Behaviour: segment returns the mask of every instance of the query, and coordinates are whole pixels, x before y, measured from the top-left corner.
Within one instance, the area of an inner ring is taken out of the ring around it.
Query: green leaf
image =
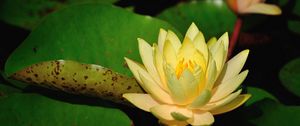
[[[21,92],[22,90],[12,86],[13,85],[9,85],[4,83],[0,83],[0,97],[5,97],[10,94]]]
[[[300,26],[300,21],[289,20],[288,23],[288,28],[292,31],[296,33],[300,34],[300,28],[299,30]]]
[[[9,96],[3,99],[0,99],[0,119],[1,125],[12,126],[74,126],[119,126],[121,125],[128,126],[132,125],[130,119],[121,111],[117,109],[111,108],[105,108],[97,106],[92,106],[73,104],[54,100],[40,95],[34,94],[22,94],[16,93]]]
[[[264,99],[268,98],[278,102],[277,98],[273,96],[273,95],[266,91],[260,88],[252,87],[247,87],[246,89],[248,94],[251,94],[251,98],[248,100],[247,101],[245,104],[246,106],[250,106],[255,103]]]
[[[143,91],[134,78],[127,77],[112,71],[112,70],[104,68],[100,66],[92,64],[82,64],[77,62],[65,60],[59,60],[57,61],[52,61],[44,62],[32,65],[12,75],[11,78],[39,86],[62,91],[74,94],[81,94],[83,95],[97,97],[108,100],[118,103],[129,103],[121,96],[125,93],[144,93]]]
[[[274,101],[269,99],[266,99],[254,104],[256,106],[252,106],[252,109],[249,109],[248,116],[251,115],[249,118],[250,122],[256,125],[257,126],[282,126],[286,125],[291,126],[297,126],[299,125],[300,111],[300,106],[286,106]]]
[[[0,2],[0,19],[10,24],[18,26],[27,29],[32,29],[41,21],[43,17],[55,11],[65,7],[68,6],[75,4],[90,3],[113,3],[117,1],[118,0],[84,0],[86,1],[78,0],[4,0]]]
[[[296,0],[295,3],[295,5],[293,9],[293,13],[299,16],[300,16],[300,1]]]
[[[18,71],[23,69],[28,66],[45,61],[64,59],[77,61],[81,63],[94,64],[99,64],[114,71],[127,75],[131,75],[131,73],[125,64],[124,57],[128,57],[133,60],[140,61],[138,50],[137,38],[140,37],[148,41],[149,43],[156,42],[158,36],[159,28],[162,28],[174,30],[171,25],[163,21],[147,16],[141,16],[111,5],[101,4],[82,4],[63,9],[47,16],[40,24],[10,56],[5,65],[5,73],[9,76]]]
[[[174,26],[184,35],[189,25],[193,22],[198,26],[200,30],[204,33],[206,40],[214,36],[218,37],[219,36],[226,32],[226,31],[231,32],[233,31],[234,25],[236,18],[235,14],[227,7],[226,3],[220,0],[216,1],[206,0],[202,0],[204,1],[194,1],[187,3],[183,3],[176,6],[168,9],[161,13],[158,17],[169,22]]]
[[[300,97],[300,58],[297,58],[289,62],[280,70],[279,77],[284,87],[292,93]]]

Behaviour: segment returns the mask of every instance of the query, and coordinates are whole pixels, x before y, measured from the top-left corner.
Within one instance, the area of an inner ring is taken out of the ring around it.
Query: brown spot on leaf
[[[115,76],[113,78],[112,76],[112,81],[117,81],[118,78]]]
[[[128,85],[127,90],[129,90],[133,87],[129,86]]]
[[[85,87],[81,87],[81,90],[85,90],[87,88]]]
[[[127,62],[125,60],[123,63],[123,67],[125,68],[129,68]]]
[[[87,74],[86,76],[85,74],[84,79],[87,80],[88,78]]]
[[[27,81],[31,82],[32,80],[29,76],[27,79],[26,77],[26,81]]]
[[[63,88],[68,89],[70,87],[66,86],[62,86]]]
[[[37,47],[33,47],[32,49],[34,53],[37,53]]]

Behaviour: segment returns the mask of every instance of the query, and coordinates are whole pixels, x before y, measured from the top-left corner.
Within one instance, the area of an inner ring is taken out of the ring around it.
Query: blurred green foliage
[[[117,1],[118,0],[65,0],[2,0],[0,3],[0,19],[8,23],[27,29],[31,30],[31,29],[35,28],[36,25],[39,24],[42,19],[47,15],[62,8],[72,5],[76,4],[91,3],[113,3]]]
[[[300,97],[300,65],[300,57],[289,62],[280,70],[279,77],[284,87],[285,87],[291,92]]]
[[[199,2],[194,1],[186,3],[182,3],[175,6],[167,9],[165,10],[157,16],[159,18],[169,22],[170,23],[175,27],[184,35],[191,22],[194,22],[199,28],[203,33],[207,41],[212,37],[217,37],[221,36],[224,32],[228,32],[230,33],[233,31],[234,25],[236,19],[236,15],[228,8],[225,2],[219,1],[207,1],[203,0],[205,1],[197,1]]]

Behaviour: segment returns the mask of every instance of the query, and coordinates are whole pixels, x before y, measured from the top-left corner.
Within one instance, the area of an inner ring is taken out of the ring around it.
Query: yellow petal
[[[161,84],[160,82],[162,88],[167,92],[169,92],[167,85],[166,79],[163,66],[163,57],[157,46],[154,45],[154,61],[156,68],[157,71],[160,77],[161,80]]]
[[[144,66],[132,60],[125,57],[126,58],[124,58],[129,68],[138,82],[141,83],[142,83],[139,75],[138,71],[145,71],[146,73],[146,70]]]
[[[134,105],[139,108],[145,111],[150,112],[150,108],[154,107],[155,106],[160,105],[160,103],[154,99],[148,94],[144,94],[132,93],[125,93],[127,94],[123,94],[124,99],[125,98]]]
[[[213,102],[221,99],[225,97],[231,93],[238,88],[241,83],[243,82],[246,77],[248,73],[248,70],[246,70],[244,71],[238,75],[227,81],[226,81],[213,89],[213,95],[210,102]]]
[[[200,81],[201,78],[199,76],[195,76],[189,69],[184,69],[181,76],[180,75],[179,81],[183,88],[181,90],[185,92],[186,95],[187,93],[187,101],[188,103],[192,102],[193,99],[199,94],[198,92],[198,88]],[[201,70],[199,70],[198,72],[197,70],[197,74],[201,74]]]
[[[165,43],[163,51],[163,55],[165,60],[167,64],[170,64],[173,68],[177,68],[176,67],[177,58],[175,50],[173,46],[169,40],[168,39]]]
[[[215,102],[211,102],[211,100],[209,103],[199,109],[209,111],[220,107],[225,105],[229,103],[235,99],[236,98],[237,98],[240,93],[241,93],[242,89],[239,89],[239,90],[235,92],[220,100]]]
[[[181,47],[181,43],[179,39],[175,33],[170,30],[169,30],[167,34],[166,40],[169,40],[171,43],[176,53],[177,53],[180,47]]]
[[[239,74],[243,67],[245,63],[249,53],[249,49],[245,50],[241,52],[228,61],[224,66],[220,75],[219,76],[218,81],[217,79],[216,85],[218,85],[223,82],[227,81],[227,80],[232,78],[238,74]]]
[[[148,73],[143,71],[139,71],[140,78],[142,83],[140,83],[140,84],[146,92],[148,92],[154,99],[159,101],[160,102],[169,104],[173,104],[174,103],[172,99],[169,94],[162,89],[158,84],[153,81]]]
[[[184,40],[182,45],[181,48],[180,48],[177,56],[178,60],[185,59],[183,60],[188,61],[192,59],[193,59],[193,55],[196,50],[195,46],[192,44],[194,43],[192,43],[190,38],[186,37]]]
[[[193,113],[193,115],[192,119],[187,120],[188,123],[192,125],[202,126],[205,125],[210,125],[214,122],[214,118],[212,114],[210,112],[204,111],[200,111],[194,110]]]
[[[193,22],[188,29],[186,33],[185,37],[187,37],[192,40],[194,40],[194,39],[198,33],[199,31],[198,27],[193,23],[195,22]]]
[[[210,53],[209,52],[210,56],[209,54],[209,59],[206,75],[207,80],[206,82],[206,86],[205,84],[206,89],[211,90],[214,85],[215,81],[217,78],[217,69],[216,64]]]
[[[242,10],[241,9],[241,13],[256,13],[260,14],[273,15],[280,15],[282,13],[281,10],[278,6],[270,4],[260,3],[256,3],[258,4],[253,4],[247,8],[246,8]]]
[[[216,41],[217,43],[217,38],[215,37],[214,37],[210,38],[210,39],[207,43],[208,48],[211,49],[214,44],[215,46]]]
[[[201,107],[207,103],[211,97],[211,92],[209,90],[205,89],[206,90],[203,90],[199,96],[187,107],[190,109],[196,109]]]
[[[217,44],[217,48],[216,45],[214,49],[213,47],[214,50],[210,50],[212,51],[210,52],[212,57],[216,64],[217,72],[218,73],[220,72],[223,66],[222,66],[225,59],[224,58],[224,48],[223,44],[219,43],[221,44]]]
[[[185,105],[186,103],[187,97],[188,99],[188,94],[184,91],[184,87],[177,78],[175,71],[170,65],[166,65],[164,69],[167,81],[168,89],[169,87],[170,94],[172,98],[175,103],[181,105]]]
[[[242,94],[244,95],[239,95],[239,96],[229,103],[225,105],[212,110],[210,112],[214,115],[225,113],[233,110],[239,107],[240,106],[250,98],[252,96],[249,94]]]
[[[138,40],[139,44],[139,49],[140,55],[144,65],[147,70],[147,71],[155,81],[156,83],[160,84],[161,82],[161,81],[155,66],[154,64],[153,53],[153,48],[144,40],[139,38]]]
[[[207,63],[207,62],[204,57],[202,53],[200,51],[196,50],[192,55],[193,62],[194,61],[196,64],[200,65],[201,69],[204,71],[206,71],[207,67],[206,69]]]
[[[229,44],[228,39],[229,41],[228,37],[228,33],[227,32],[223,34],[218,40],[210,49],[209,51],[211,52],[212,56],[214,59],[216,63],[218,73],[217,76],[221,71],[222,67],[223,67],[226,60],[228,47],[228,42]]]
[[[208,61],[208,49],[207,45],[205,41],[205,39],[201,31],[200,30],[194,39],[193,42],[196,48],[197,49],[202,53],[206,62]]]
[[[178,113],[188,118],[191,118],[192,116],[192,111],[189,110],[185,108],[169,105],[157,105],[159,106],[155,106],[151,108],[150,109],[151,113],[158,118],[164,120],[174,120],[176,119],[172,116],[173,114],[171,113]]]
[[[163,51],[164,44],[166,40],[167,33],[164,29],[160,29],[160,30],[158,38],[158,47],[160,52],[162,53]]]

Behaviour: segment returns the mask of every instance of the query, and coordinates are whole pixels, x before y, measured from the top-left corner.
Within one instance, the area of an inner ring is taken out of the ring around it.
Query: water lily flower
[[[228,33],[223,34],[218,40],[215,38],[210,39],[207,44],[201,31],[199,31],[196,25],[192,23],[188,30],[182,43],[173,31],[160,29],[158,40],[158,44],[154,43],[152,47],[145,40],[138,38],[139,50],[143,65],[130,59],[126,58],[125,59],[134,76],[141,86],[148,94],[132,93],[123,94],[123,97],[137,107],[145,111],[150,112],[160,120],[163,124],[172,125],[211,125],[214,121],[213,115],[224,113],[232,110],[243,104],[250,96],[250,94],[241,94],[242,89],[238,88],[248,74],[248,69],[240,73],[250,50],[244,50],[228,61],[226,61],[228,46]]]
[[[227,3],[232,10],[236,13],[241,14],[254,13],[270,15],[280,15],[281,13],[281,9],[277,6],[272,4],[268,4],[264,3],[266,1],[264,0],[226,0]]]

